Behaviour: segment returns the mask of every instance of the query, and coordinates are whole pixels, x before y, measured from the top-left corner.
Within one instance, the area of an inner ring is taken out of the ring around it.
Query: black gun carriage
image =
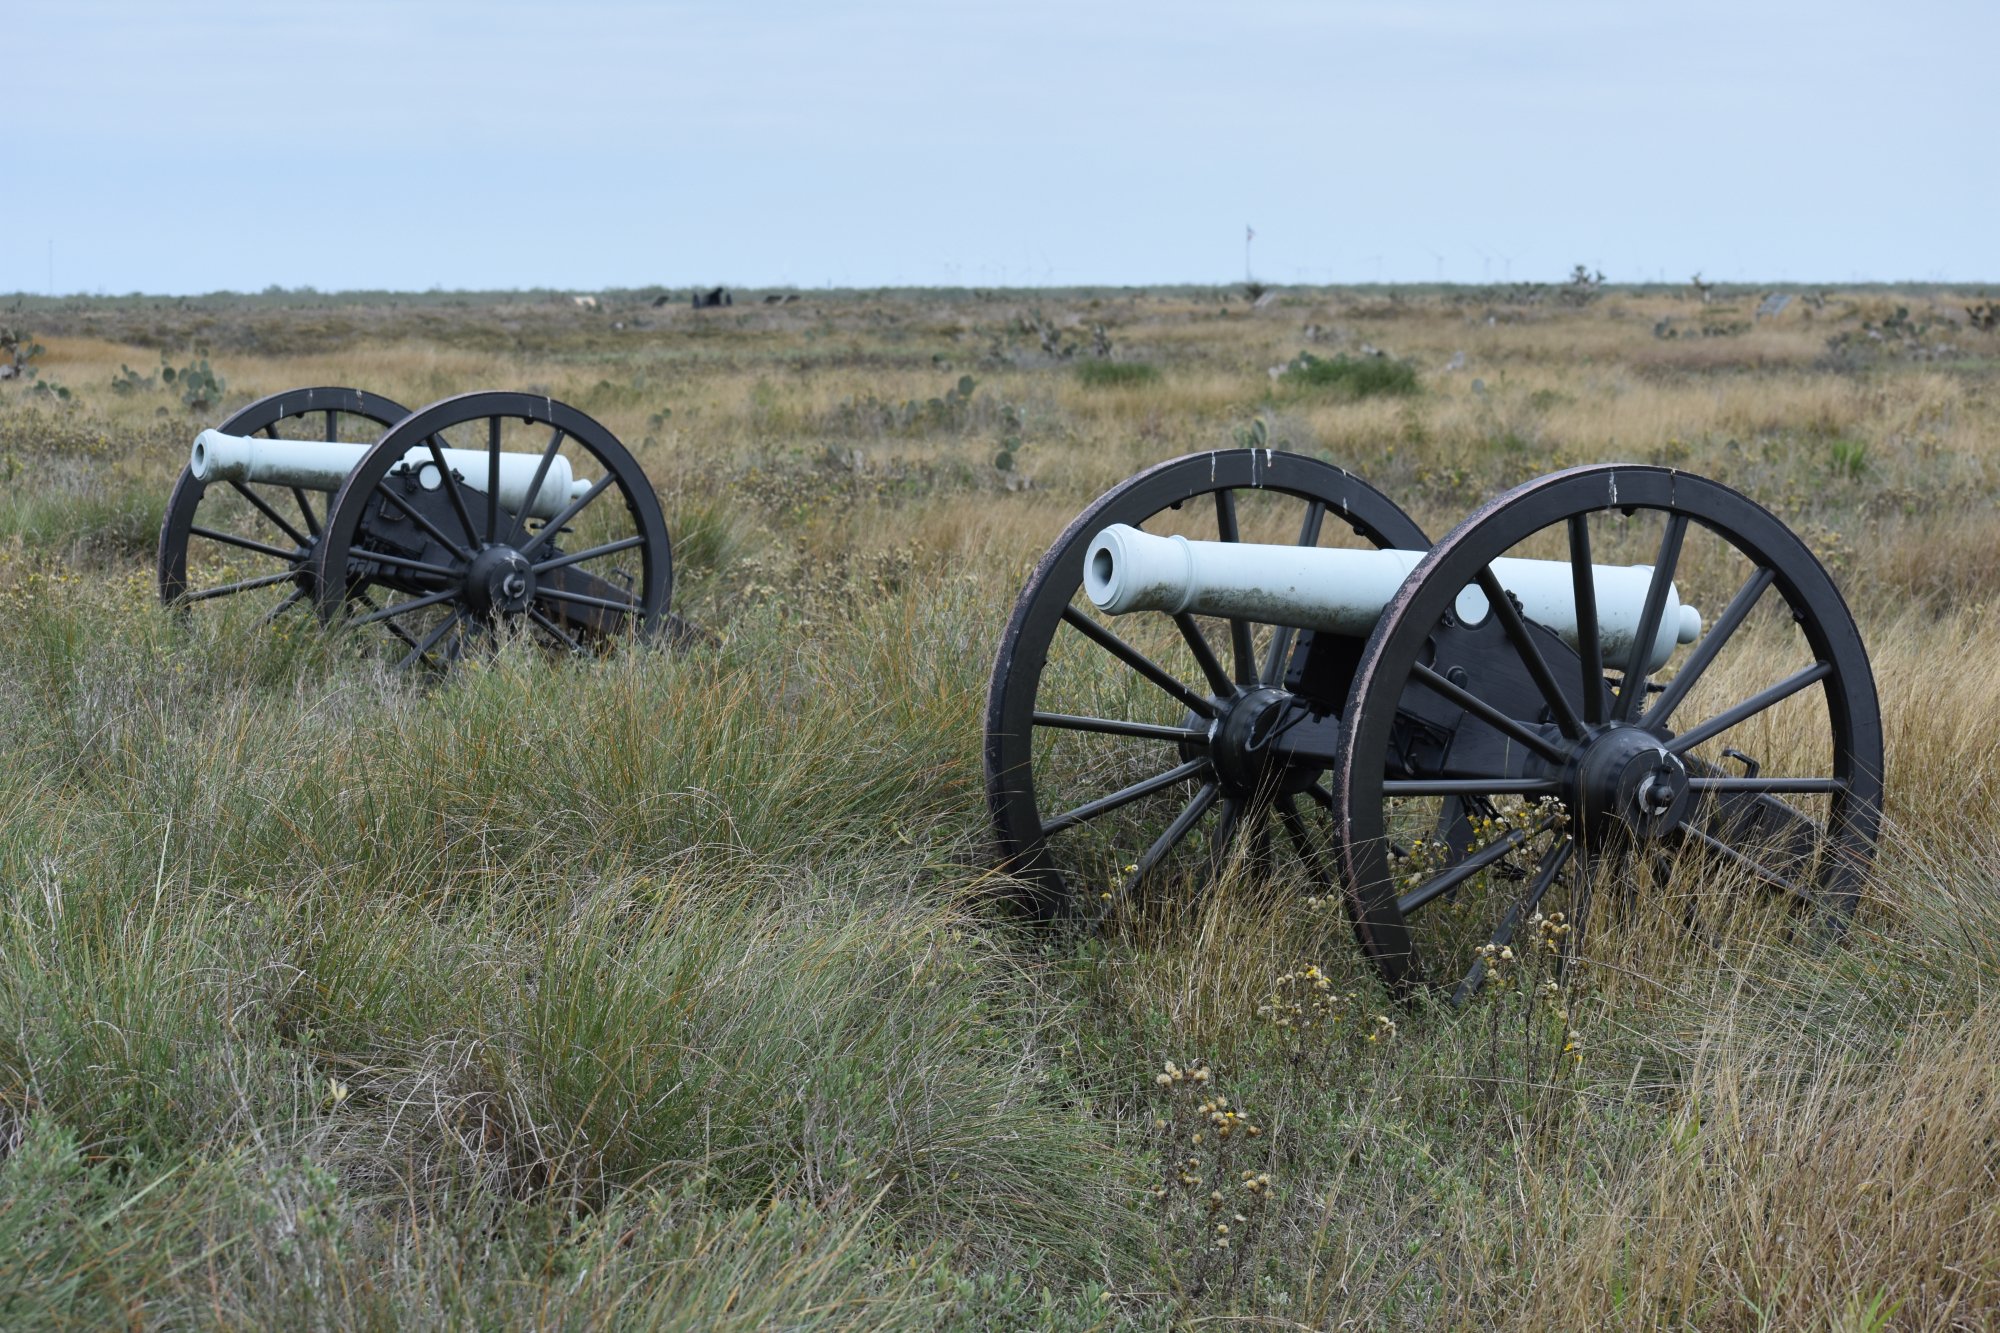
[[[1302,455],[1239,448],[1160,463],[1110,490],[1076,519],[1035,567],[1007,626],[988,690],[985,747],[988,800],[1003,861],[1039,917],[1099,916],[1153,884],[1191,891],[1241,866],[1345,903],[1359,946],[1397,993],[1428,987],[1465,1000],[1482,983],[1482,946],[1513,947],[1539,913],[1580,929],[1595,897],[1665,891],[1689,867],[1762,885],[1834,927],[1852,913],[1879,834],[1884,734],[1864,643],[1832,578],[1800,538],[1770,512],[1728,486],[1672,469],[1637,465],[1582,466],[1524,483],[1488,503],[1435,543],[1387,496],[1344,470]],[[1706,625],[1679,595],[1719,609]]]
[[[645,638],[670,629],[671,547],[658,497],[630,453],[600,422],[543,394],[475,391],[416,410],[352,387],[292,389],[251,403],[198,439],[168,502],[158,552],[158,587],[163,602],[185,615],[252,602],[266,621],[307,613],[367,630],[397,665],[439,667],[509,631],[569,652],[593,651],[627,635]]]

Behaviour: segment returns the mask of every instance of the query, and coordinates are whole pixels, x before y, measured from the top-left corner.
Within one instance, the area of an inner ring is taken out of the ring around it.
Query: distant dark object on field
[[[763,303],[769,305],[794,303],[800,299],[796,293],[773,293],[766,295],[763,299]]]
[[[692,306],[696,309],[719,308],[733,305],[733,298],[726,288],[718,287],[707,292],[695,291],[692,297]]]
[[[650,303],[653,308],[659,308],[668,304],[673,298],[670,293],[662,293],[654,298]]]

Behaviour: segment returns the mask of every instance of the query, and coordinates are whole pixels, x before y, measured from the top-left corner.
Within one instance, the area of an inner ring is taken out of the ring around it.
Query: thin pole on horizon
[[[1245,252],[1245,280],[1246,284],[1254,281],[1252,274],[1251,247],[1255,237],[1254,228],[1246,223]]]

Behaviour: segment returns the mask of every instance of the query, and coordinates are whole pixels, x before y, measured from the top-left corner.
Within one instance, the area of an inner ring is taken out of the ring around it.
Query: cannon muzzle
[[[1120,523],[1099,533],[1085,553],[1084,588],[1096,607],[1110,614],[1146,611],[1220,616],[1366,638],[1406,576],[1426,554],[1418,551],[1325,548],[1190,540],[1180,536],[1156,536]],[[1490,566],[1497,580],[1519,601],[1524,617],[1550,628],[1575,648],[1577,632],[1572,568],[1565,562],[1499,558]],[[1604,660],[1617,664],[1632,650],[1653,567],[1595,565],[1591,567]],[[1702,617],[1670,588],[1645,670],[1658,671],[1679,644],[1693,643],[1701,633]],[[1459,593],[1456,612],[1468,624],[1478,624],[1489,612],[1486,595],[1474,584]]]
[[[290,486],[328,492],[335,491],[373,445],[360,443],[291,440],[229,435],[212,429],[202,431],[193,442],[190,473],[200,482],[239,481]],[[547,520],[557,517],[570,502],[590,489],[591,481],[573,478],[569,461],[559,453],[551,457],[546,474],[529,505],[529,490],[542,457],[536,454],[502,452],[498,501],[507,509]],[[483,493],[487,487],[490,459],[485,451],[445,448],[440,451],[460,484]],[[430,449],[419,446],[408,450],[398,467],[409,471],[428,490],[443,484]]]

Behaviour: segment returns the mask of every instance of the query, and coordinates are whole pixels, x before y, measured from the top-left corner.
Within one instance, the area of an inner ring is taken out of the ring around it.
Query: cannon
[[[999,851],[1029,909],[1042,919],[1099,917],[1146,888],[1186,895],[1229,872],[1261,874],[1344,904],[1359,947],[1394,993],[1435,990],[1463,1003],[1482,985],[1488,955],[1559,919],[1570,946],[1604,894],[1619,902],[1724,875],[1780,894],[1814,921],[1837,925],[1852,913],[1880,831],[1884,734],[1865,645],[1832,578],[1801,539],[1755,501],[1714,481],[1663,467],[1618,464],[1574,468],[1522,484],[1486,504],[1435,544],[1389,497],[1342,469],[1306,456],[1259,449],[1204,453],[1156,465],[1110,490],[1073,521],[1032,571],[1005,631],[988,688],[984,749],[987,795]]]
[[[297,610],[368,630],[399,666],[441,667],[511,629],[568,652],[595,651],[626,635],[645,638],[678,625],[667,611],[673,581],[670,542],[658,498],[633,457],[606,428],[580,411],[543,395],[482,391],[451,397],[414,412],[386,398],[352,388],[317,387],[286,391],[252,403],[197,437],[168,503],[159,543],[158,584],[161,600],[184,617],[251,601],[265,623]]]

